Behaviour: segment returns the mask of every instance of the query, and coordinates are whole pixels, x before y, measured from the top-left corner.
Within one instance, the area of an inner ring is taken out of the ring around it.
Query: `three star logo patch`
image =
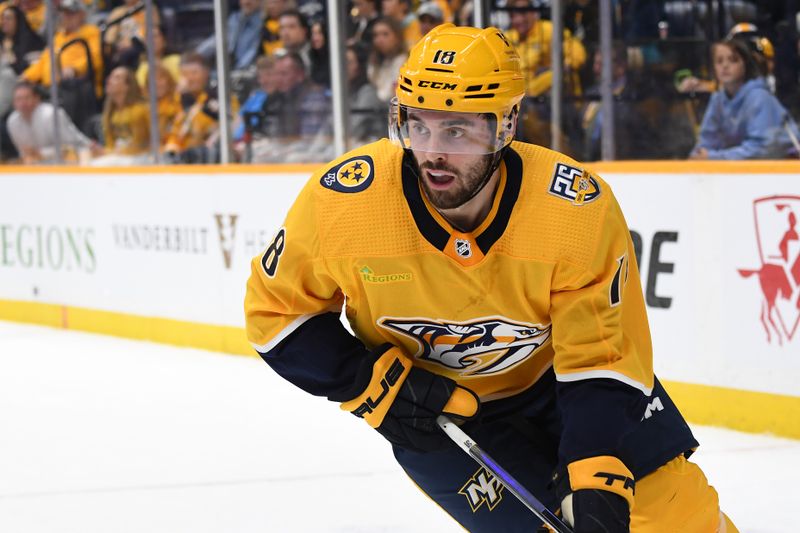
[[[346,193],[356,193],[364,190],[372,183],[374,176],[374,165],[371,156],[356,156],[348,159],[337,165],[331,169],[321,178],[320,183],[323,187],[339,192]]]

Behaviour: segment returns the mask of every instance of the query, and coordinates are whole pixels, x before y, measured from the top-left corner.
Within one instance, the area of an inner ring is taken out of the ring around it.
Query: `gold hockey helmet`
[[[471,146],[472,153],[492,153],[498,151],[511,142],[514,134],[519,104],[524,94],[525,86],[518,53],[499,29],[492,27],[484,29],[469,27],[458,27],[448,23],[437,26],[418,42],[411,51],[408,59],[400,70],[390,118],[390,134],[393,140],[410,149],[412,142],[408,134],[406,118],[410,109],[481,114],[490,119],[495,134],[478,148]]]
[[[762,35],[757,26],[751,23],[737,23],[730,30],[726,37],[727,39],[738,38],[746,40],[750,45],[753,51],[759,53],[769,60],[774,59],[775,54],[772,42],[766,37]]]

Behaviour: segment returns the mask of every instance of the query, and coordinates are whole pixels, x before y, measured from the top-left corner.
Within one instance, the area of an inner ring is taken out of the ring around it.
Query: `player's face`
[[[466,203],[482,185],[492,163],[493,153],[487,153],[487,148],[490,144],[493,128],[485,118],[479,114],[427,111],[410,109],[408,113],[408,134],[412,151],[420,168],[422,186],[429,200],[437,209],[454,209]]]

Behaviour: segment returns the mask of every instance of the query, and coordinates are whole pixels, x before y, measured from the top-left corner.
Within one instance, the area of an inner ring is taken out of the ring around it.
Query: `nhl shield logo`
[[[800,242],[798,222],[800,211],[800,196],[772,196],[758,199],[753,202],[757,241],[761,264],[760,268],[738,269],[738,273],[744,278],[752,278],[757,281],[762,294],[760,320],[766,332],[767,341],[772,343],[773,338],[782,346],[785,339],[791,341],[797,331],[800,320]]]
[[[469,240],[461,239],[455,239],[454,243],[456,252],[460,257],[464,258],[468,258],[472,256],[471,244]]]

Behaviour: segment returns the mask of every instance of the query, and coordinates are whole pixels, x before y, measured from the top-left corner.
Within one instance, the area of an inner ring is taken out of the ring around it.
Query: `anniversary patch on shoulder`
[[[369,187],[373,180],[374,176],[374,166],[372,158],[369,156],[363,155],[350,158],[331,168],[320,180],[320,184],[324,187],[338,192],[347,193],[354,193],[362,191]]]
[[[601,190],[597,181],[588,171],[575,167],[561,163],[557,163],[555,169],[552,179],[549,186],[548,192],[556,196],[569,201],[575,205],[582,205],[590,202],[596,199],[600,195]]]

